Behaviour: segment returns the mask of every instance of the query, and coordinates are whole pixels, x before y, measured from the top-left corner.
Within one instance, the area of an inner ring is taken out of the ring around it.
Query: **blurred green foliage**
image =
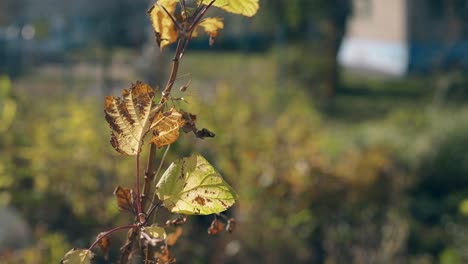
[[[200,53],[185,57],[180,74],[191,72],[194,77],[187,102],[173,101],[176,105],[198,115],[198,126],[207,128],[217,133],[214,139],[197,140],[190,134],[182,136],[182,140],[172,147],[167,163],[195,151],[202,152],[237,190],[240,198],[231,213],[239,223],[234,233],[209,237],[206,233],[211,217],[191,217],[182,238],[173,251],[180,263],[283,263],[285,259],[293,263],[466,263],[468,178],[467,152],[468,140],[468,110],[465,106],[434,107],[428,103],[427,79],[402,80],[392,83],[373,81],[347,80],[349,93],[338,96],[335,112],[328,116],[318,111],[306,87],[292,79],[285,80],[286,87],[276,88],[275,53],[266,56],[254,55],[222,54],[224,60],[218,60],[218,54]],[[129,216],[118,212],[112,192],[117,185],[133,187],[134,160],[119,156],[109,144],[109,130],[103,116],[103,99],[98,96],[79,96],[73,92],[32,93],[10,88],[16,85],[4,77],[0,82],[1,102],[11,101],[15,106],[14,120],[4,131],[0,130],[0,194],[3,205],[12,206],[21,212],[30,226],[34,243],[23,250],[1,252],[1,263],[56,263],[70,247],[87,247],[99,232],[131,220]],[[398,86],[398,90],[412,90],[413,94],[384,94],[391,86]],[[112,246],[116,248],[125,234],[113,236]],[[217,62],[217,74],[213,76],[213,61]],[[374,114],[359,116],[366,111]]]

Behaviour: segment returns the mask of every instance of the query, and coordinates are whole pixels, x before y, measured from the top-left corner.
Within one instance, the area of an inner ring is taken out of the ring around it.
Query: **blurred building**
[[[454,1],[399,0],[398,0],[353,0],[353,14],[347,26],[347,32],[342,44],[339,55],[339,60],[342,65],[352,68],[374,71],[392,75],[401,76],[411,72],[426,72],[456,68],[468,69],[468,42],[466,20],[466,4]]]

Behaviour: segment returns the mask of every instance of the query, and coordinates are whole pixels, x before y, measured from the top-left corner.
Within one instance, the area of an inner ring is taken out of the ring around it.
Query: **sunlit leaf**
[[[159,198],[163,203],[164,206],[174,213],[187,214],[196,214],[205,215],[219,213],[226,210],[233,205],[237,197],[235,191],[225,182],[221,176],[205,158],[199,155],[192,155],[192,156],[178,160],[172,163],[163,175],[156,187],[156,192]]]
[[[210,44],[211,46],[218,35],[220,30],[224,28],[224,24],[221,18],[213,18],[209,17],[211,18],[207,18],[200,23],[199,26],[203,28],[204,28],[205,32],[210,36]]]
[[[159,148],[171,144],[177,140],[179,136],[179,130],[185,123],[182,114],[173,108],[168,111],[163,113],[161,112],[157,113],[152,124],[150,128],[153,130],[153,136],[151,142],[155,144]]]
[[[213,235],[217,234],[222,231],[224,230],[225,226],[226,225],[217,219],[214,219],[211,224],[207,231],[209,235]]]
[[[136,207],[134,205],[135,199],[134,195],[131,189],[125,188],[118,186],[114,191],[114,196],[116,197],[117,203],[118,206],[120,210],[126,210],[131,212],[135,212],[134,208]]]
[[[91,264],[91,260],[93,259],[94,255],[90,250],[78,249],[73,249],[68,252],[65,255],[62,259],[60,263],[63,264]]]
[[[161,49],[177,40],[178,33],[174,24],[169,14],[173,17],[176,9],[176,6],[179,0],[159,0],[153,6],[150,10],[149,13],[156,36],[158,44]]]
[[[174,246],[179,238],[182,234],[183,233],[183,229],[181,227],[177,227],[174,233],[171,233],[167,236],[166,243],[167,246]]]
[[[259,0],[216,0],[212,5],[220,8],[228,12],[239,14],[246,16],[251,17],[256,14],[259,8]],[[201,1],[205,4],[209,4],[212,0],[203,0]]]
[[[138,82],[132,86],[130,90],[124,89],[122,93],[123,100],[117,97],[111,96],[106,97],[105,106],[106,119],[110,125],[112,130],[111,135],[111,144],[120,153],[128,155],[135,155],[139,153],[144,135],[149,131],[150,110],[152,105],[152,101],[154,97],[154,92],[150,86],[141,82]]]

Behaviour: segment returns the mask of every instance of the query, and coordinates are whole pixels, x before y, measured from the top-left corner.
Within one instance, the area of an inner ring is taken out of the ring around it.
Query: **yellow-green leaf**
[[[153,225],[154,226],[146,227],[144,228],[144,232],[148,234],[151,238],[165,240],[167,236],[166,232],[164,228],[159,226]]]
[[[228,12],[229,12],[246,16],[250,17],[254,16],[257,12],[259,8],[259,0],[216,0],[212,5],[220,8]],[[202,0],[203,4],[208,4],[212,1],[210,0]]]
[[[221,176],[205,158],[200,155],[193,155],[187,158],[183,158],[173,162],[163,175],[158,183],[156,187],[156,192],[165,207],[174,213],[184,214],[193,215],[191,214],[204,215],[213,214],[223,212],[233,205],[237,197],[235,191],[224,180]]]
[[[111,144],[120,153],[128,155],[134,155],[139,154],[143,138],[149,130],[150,122],[150,115],[154,93],[153,89],[148,85],[141,82],[135,83],[128,92],[125,88],[122,93],[122,101],[119,97],[110,96],[106,97],[105,108],[106,119],[112,129],[111,136]]]
[[[178,33],[172,20],[169,14],[174,18],[174,14],[176,9],[176,6],[179,0],[159,0],[153,6],[150,10],[149,13],[156,36],[159,47],[162,49],[166,46],[177,41]],[[162,8],[163,6],[166,10],[166,11]]]
[[[93,259],[94,255],[90,250],[78,249],[73,249],[68,252],[65,255],[62,259],[60,263],[63,264],[91,264],[91,260]]]

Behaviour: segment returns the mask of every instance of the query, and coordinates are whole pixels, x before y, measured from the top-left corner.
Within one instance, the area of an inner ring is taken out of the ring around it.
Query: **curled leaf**
[[[93,259],[94,255],[90,250],[78,249],[73,249],[71,250],[65,254],[60,263],[63,264],[91,264],[91,260]]]
[[[250,17],[254,16],[257,12],[259,8],[259,0],[217,0],[215,1],[214,1],[213,5],[231,13],[243,15],[245,16]],[[201,0],[203,4],[208,4],[213,1],[211,0]]]
[[[174,15],[178,1],[179,0],[158,0],[150,9],[148,12],[149,13],[153,28],[155,32],[158,45],[162,50],[166,46],[177,41],[178,33],[175,27],[175,25],[171,17],[174,18]]]
[[[150,121],[149,122],[152,103],[154,96],[154,91],[150,86],[141,82],[137,82],[129,90],[125,89],[122,92],[122,99],[112,96],[106,97],[105,104],[105,109],[106,119],[112,129],[111,136],[111,144],[120,153],[128,155],[137,155],[140,151],[143,138],[149,130]]]
[[[182,129],[185,133],[193,132],[196,136],[198,138],[203,139],[207,137],[215,137],[215,134],[209,130],[205,128],[201,129],[203,130],[199,130],[196,126],[196,115],[190,114],[192,113],[184,112],[182,111],[183,118],[184,122]]]
[[[101,240],[99,241],[98,245],[102,252],[104,253],[106,260],[108,259],[110,244],[110,240],[109,236],[102,237],[104,233],[101,233],[96,237]]]
[[[219,220],[215,218],[212,222],[210,226],[207,231],[209,235],[213,235],[217,234],[225,229],[225,224],[220,221]]]
[[[235,191],[225,182],[221,176],[206,159],[199,155],[192,155],[192,156],[178,160],[172,163],[161,178],[156,187],[156,193],[165,207],[174,213],[185,214],[189,215],[193,214],[204,215],[219,213],[226,210],[233,205],[237,197]]]
[[[177,140],[179,136],[179,130],[184,123],[183,117],[181,113],[173,108],[168,111],[163,113],[161,112],[157,113],[151,126],[150,129],[153,129],[153,136],[150,143],[154,143],[159,148],[171,144]]]
[[[113,193],[116,198],[117,202],[117,204],[120,210],[126,210],[131,212],[135,212],[134,207],[135,209],[135,196],[132,190],[127,188],[123,188],[119,186],[117,186]]]

